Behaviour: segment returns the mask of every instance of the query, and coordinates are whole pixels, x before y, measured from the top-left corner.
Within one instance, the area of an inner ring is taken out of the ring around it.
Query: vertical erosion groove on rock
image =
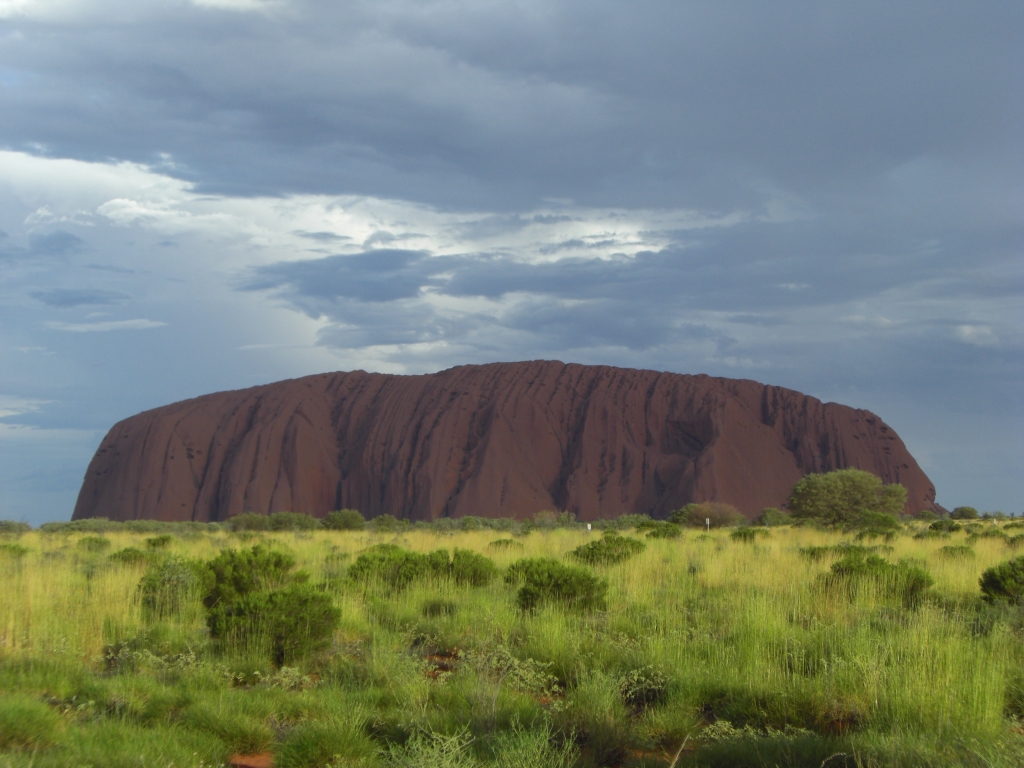
[[[568,510],[584,521],[638,512],[660,517],[691,501],[724,501],[748,515],[783,502],[793,484],[805,474],[850,467],[866,470],[907,487],[909,513],[934,506],[935,489],[894,432],[874,414],[752,381],[539,361],[459,367],[431,375],[403,376],[356,372],[323,374],[242,390],[212,394],[141,413],[113,426],[89,466],[73,517],[216,521],[244,512],[296,511],[321,516],[336,508],[357,508],[369,517],[384,514],[424,521],[444,516],[526,517],[545,509]]]

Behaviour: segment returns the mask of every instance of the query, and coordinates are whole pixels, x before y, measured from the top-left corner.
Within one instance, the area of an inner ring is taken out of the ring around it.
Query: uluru
[[[246,389],[206,395],[140,413],[113,425],[91,461],[72,518],[105,517],[115,520],[219,521],[244,512],[296,511],[321,517],[333,509],[356,508],[368,517],[384,514],[416,520],[469,515],[524,518],[543,510],[565,510],[585,521],[638,513],[661,518],[692,500],[732,503],[749,518],[767,506],[782,506],[793,484],[807,473],[855,467],[906,486],[908,513],[934,508],[935,488],[894,431],[872,412],[821,401],[795,391],[754,381],[545,361],[462,366],[427,375],[389,375],[362,371],[326,373]]]

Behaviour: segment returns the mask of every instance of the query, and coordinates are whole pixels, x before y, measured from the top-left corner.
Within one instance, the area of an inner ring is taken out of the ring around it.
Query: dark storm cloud
[[[5,88],[0,134],[11,147],[39,141],[60,154],[152,160],[169,151],[186,174],[212,189],[242,191],[315,191],[377,194],[440,204],[508,209],[529,206],[538,196],[567,197],[588,205],[757,205],[765,184],[839,201],[852,189],[876,186],[885,174],[918,159],[951,160],[972,179],[986,172],[1005,187],[1020,168],[1022,52],[1018,42],[1024,11],[1019,3],[866,3],[820,6],[792,3],[753,6],[737,3],[551,3],[535,14],[499,4],[325,4],[294,2],[278,14],[215,12],[179,4],[145,7],[132,25],[108,24],[96,14],[71,25],[12,18],[1,64],[22,77]]]

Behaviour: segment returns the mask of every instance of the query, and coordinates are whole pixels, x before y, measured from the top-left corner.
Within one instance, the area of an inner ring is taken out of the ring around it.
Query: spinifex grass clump
[[[772,534],[768,528],[751,526],[749,527],[737,528],[730,533],[730,539],[741,542],[752,543],[761,538],[767,537]]]
[[[682,537],[682,532],[679,526],[673,523],[652,520],[653,524],[647,528],[646,538],[653,539],[676,539]]]
[[[174,617],[180,612],[188,600],[195,597],[201,592],[206,576],[206,571],[203,565],[197,561],[179,557],[170,557],[151,564],[144,574],[138,585],[144,616],[150,620],[162,620]]]
[[[348,572],[349,577],[355,581],[367,584],[381,584],[392,590],[400,590],[413,583],[431,579],[437,580],[448,579],[457,584],[479,587],[487,586],[497,574],[497,568],[489,558],[468,550],[456,549],[450,559],[447,550],[437,550],[428,554],[413,552],[391,544],[378,544],[366,551],[353,563]]]
[[[512,585],[521,585],[517,593],[517,603],[521,610],[532,610],[545,603],[556,604],[575,611],[603,610],[606,606],[607,581],[598,578],[582,567],[566,565],[552,558],[530,558],[520,560],[510,566],[506,574],[505,583]]]
[[[970,559],[976,556],[974,549],[967,545],[950,545],[939,548],[938,554],[946,558],[953,559]]]
[[[523,549],[523,544],[510,538],[503,538],[492,541],[488,544],[488,548],[498,551],[517,550]]]
[[[828,588],[844,591],[852,597],[860,585],[871,583],[879,595],[897,600],[909,607],[917,604],[923,592],[933,585],[934,581],[927,571],[916,564],[903,560],[894,565],[878,555],[867,554],[861,550],[851,550],[848,554],[831,566],[831,572],[825,576],[824,582]]]
[[[570,556],[579,561],[591,565],[613,565],[624,561],[646,549],[646,545],[641,541],[628,537],[621,536],[609,529],[602,538],[579,546],[571,552]]]

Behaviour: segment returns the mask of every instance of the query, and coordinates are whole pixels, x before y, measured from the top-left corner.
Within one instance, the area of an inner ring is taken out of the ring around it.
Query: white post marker
[[[587,530],[590,531],[592,530],[592,525],[591,523],[587,523]]]
[[[706,524],[708,532],[709,532],[710,528],[710,519],[708,518],[706,518]]]

